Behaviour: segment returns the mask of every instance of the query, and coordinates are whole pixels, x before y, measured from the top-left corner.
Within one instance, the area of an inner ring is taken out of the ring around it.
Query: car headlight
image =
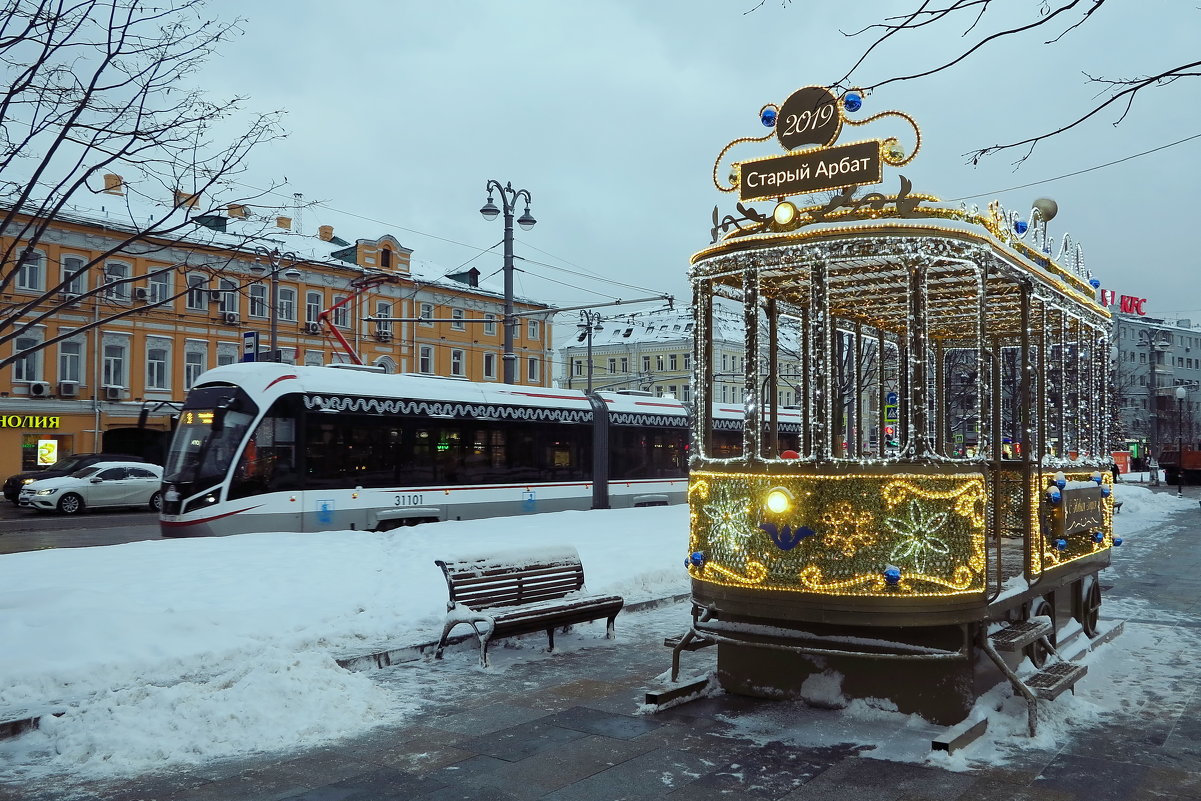
[[[38,479],[32,478],[25,478],[21,480],[22,485],[25,485],[33,482]]]
[[[49,489],[39,489],[34,492],[35,495],[44,496],[51,495],[57,492],[59,490],[56,488],[51,488]]]

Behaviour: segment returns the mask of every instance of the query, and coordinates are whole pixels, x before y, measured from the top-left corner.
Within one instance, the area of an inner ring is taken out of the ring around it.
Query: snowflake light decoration
[[[822,515],[821,520],[831,528],[823,534],[822,541],[828,547],[839,551],[846,557],[852,557],[859,548],[871,545],[876,542],[876,534],[870,528],[875,519],[870,511],[856,512],[852,504],[846,501],[840,501],[832,506],[831,510]]]
[[[748,523],[749,506],[745,494],[741,494],[729,483],[722,483],[717,486],[702,509],[710,522],[709,529],[710,541],[715,544],[723,544],[734,550],[741,550],[753,532]]]
[[[948,518],[948,512],[930,512],[915,498],[910,501],[907,507],[908,518],[886,518],[883,523],[887,528],[900,536],[901,540],[890,554],[890,559],[898,563],[908,561],[916,572],[924,573],[927,561],[949,553],[950,549],[947,543],[933,535],[944,526]]]

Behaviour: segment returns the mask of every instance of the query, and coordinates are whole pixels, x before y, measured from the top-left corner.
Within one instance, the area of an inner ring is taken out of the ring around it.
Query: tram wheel
[[[1045,598],[1038,598],[1031,603],[1028,618],[1043,616],[1049,617],[1052,622],[1052,631],[1046,638],[1054,645],[1056,640],[1055,631],[1055,617],[1053,605]],[[1040,669],[1046,664],[1050,653],[1043,643],[1042,638],[1026,647],[1025,654],[1031,661],[1035,668]]]
[[[1093,638],[1097,636],[1098,630],[1099,614],[1102,602],[1101,588],[1097,576],[1087,576],[1081,584],[1079,603],[1079,621],[1084,632],[1088,637]]]

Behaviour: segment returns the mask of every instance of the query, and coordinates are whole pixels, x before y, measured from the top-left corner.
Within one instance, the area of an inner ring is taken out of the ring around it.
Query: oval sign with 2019
[[[806,145],[828,146],[837,140],[842,124],[835,95],[826,88],[810,86],[802,88],[793,93],[779,109],[775,127],[778,140],[787,151]]]

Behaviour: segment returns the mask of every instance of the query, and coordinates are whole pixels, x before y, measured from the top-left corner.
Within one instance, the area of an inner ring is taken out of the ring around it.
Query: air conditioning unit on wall
[[[50,397],[52,388],[50,382],[38,381],[29,383],[29,393],[31,397]]]
[[[79,386],[77,382],[71,381],[61,381],[58,385],[58,395],[61,397],[77,397]]]
[[[321,327],[319,322],[306,322],[304,325],[304,331],[306,334],[315,335],[320,333]]]
[[[240,318],[237,312],[228,311],[222,313],[222,323],[229,325],[235,325],[239,323]]]
[[[149,290],[145,287],[138,287],[133,290],[133,298],[140,301],[146,301],[149,297]]]
[[[104,386],[104,392],[106,400],[113,401],[121,400],[124,393],[124,388],[117,386]]]

